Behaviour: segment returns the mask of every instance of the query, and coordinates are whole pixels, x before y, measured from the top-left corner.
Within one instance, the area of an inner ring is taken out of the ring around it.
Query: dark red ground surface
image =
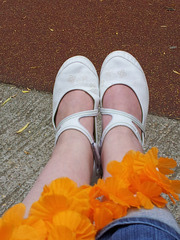
[[[180,119],[180,75],[176,72],[180,72],[180,54],[179,50],[180,42],[180,0],[75,0],[45,0],[41,1],[29,0],[5,0],[0,2],[0,32],[1,36],[0,41],[1,68],[0,81],[14,84],[18,86],[33,88],[46,91],[52,91],[55,77],[58,70],[62,63],[68,58],[77,54],[84,55],[90,59],[94,64],[99,72],[102,63],[107,54],[115,50],[124,50],[129,52],[135,56],[142,66],[146,74],[150,91],[150,113]]]

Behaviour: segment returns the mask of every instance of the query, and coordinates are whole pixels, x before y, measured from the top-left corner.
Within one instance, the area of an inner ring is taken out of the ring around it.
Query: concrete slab
[[[0,134],[0,201],[0,214],[3,214],[4,211],[14,204],[22,201],[32,186],[34,182],[51,155],[54,144],[54,133],[51,121],[52,103],[52,94],[38,91],[32,90],[27,93],[23,93],[21,89],[14,86],[0,83],[0,127],[1,125]],[[179,166],[180,160],[180,122],[176,120],[150,115],[148,115],[145,147],[145,151],[154,146],[159,147],[159,155],[174,158]],[[173,205],[168,202],[168,207],[180,225],[180,203]],[[172,178],[180,179],[180,167],[178,166]],[[28,123],[29,123],[28,127],[21,133],[17,134],[16,132]],[[2,103],[10,97],[12,98],[7,103],[2,106]],[[100,119],[98,123],[100,127]]]

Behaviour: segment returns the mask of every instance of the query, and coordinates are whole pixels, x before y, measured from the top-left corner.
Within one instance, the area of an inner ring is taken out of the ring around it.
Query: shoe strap
[[[86,117],[95,117],[95,129],[96,127],[97,125],[97,121],[98,109],[93,109],[95,110],[89,110],[76,113],[70,115],[63,119],[58,125],[56,129],[55,140],[55,144],[56,144],[59,137],[64,131],[71,129],[77,130],[84,134],[88,139],[91,145],[91,146],[93,153],[93,157],[95,162],[96,174],[100,174],[101,170],[100,157],[98,146],[96,142],[94,142],[93,137],[92,139],[91,135],[84,126],[80,123],[80,119]],[[95,130],[96,134],[95,138],[97,142],[97,129],[96,129]]]
[[[112,118],[109,124],[107,125],[102,134],[101,141],[100,145],[102,146],[104,139],[108,132],[113,128],[117,126],[125,126],[131,129],[143,147],[144,141],[145,128],[139,120],[132,115],[125,112],[113,109],[101,108],[100,107],[100,111],[102,115],[111,115],[112,117]],[[138,130],[134,124],[136,124],[142,131],[141,137],[140,135],[138,131]]]

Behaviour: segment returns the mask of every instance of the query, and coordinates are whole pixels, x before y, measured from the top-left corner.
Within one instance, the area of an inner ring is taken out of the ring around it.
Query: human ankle
[[[91,97],[86,93],[83,91],[79,90],[76,90],[68,92],[65,96],[64,96],[59,105],[58,110],[56,116],[56,126],[58,126],[59,122],[69,115],[79,112],[93,109],[93,101]],[[80,122],[81,122],[83,126],[84,124],[87,125],[85,120],[89,118],[84,118],[81,120],[80,118]]]
[[[132,115],[138,119],[140,122],[142,117],[141,118],[142,113],[139,101],[136,95],[132,89],[127,86],[120,84],[118,85],[114,85],[109,88],[106,92],[103,99],[103,107],[106,108],[110,108],[118,110],[123,111]]]

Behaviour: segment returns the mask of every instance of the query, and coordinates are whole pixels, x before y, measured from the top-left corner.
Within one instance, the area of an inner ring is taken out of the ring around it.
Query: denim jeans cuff
[[[179,240],[180,238],[180,234],[176,232],[173,228],[164,223],[157,220],[152,219],[148,218],[142,218],[138,217],[140,218],[131,218],[119,219],[114,221],[99,232],[96,236],[96,240],[123,239],[129,239],[133,240],[148,239]]]

